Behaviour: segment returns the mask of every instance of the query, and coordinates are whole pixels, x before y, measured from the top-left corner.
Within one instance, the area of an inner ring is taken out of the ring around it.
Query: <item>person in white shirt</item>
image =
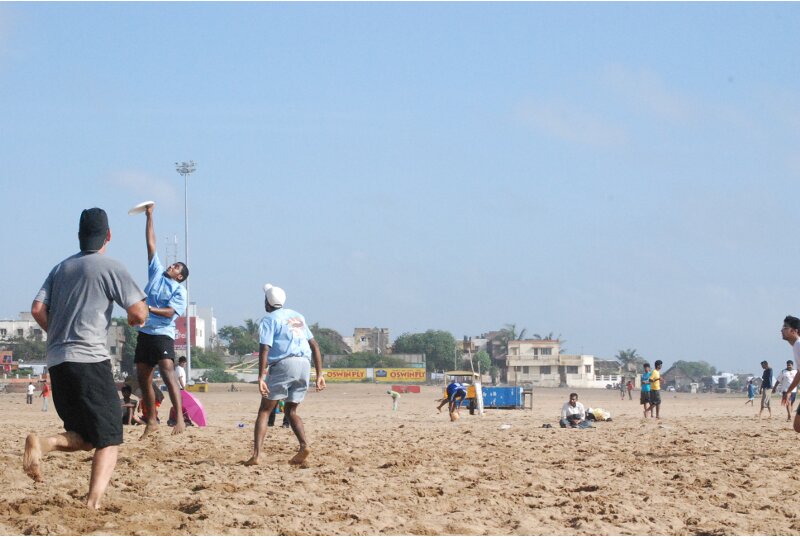
[[[786,369],[783,370],[776,381],[772,391],[774,394],[779,388],[782,396],[781,403],[787,410],[787,421],[791,421],[791,416],[792,408],[794,404],[797,390],[796,386],[792,391],[788,390],[797,373],[797,371],[793,369],[793,361],[789,359],[786,363]]]
[[[184,390],[186,386],[187,382],[186,368],[187,364],[187,360],[185,356],[181,356],[178,361],[178,365],[175,367],[175,371],[176,377],[178,381],[178,386],[180,390]]]
[[[584,428],[591,427],[591,425],[586,419],[586,414],[584,406],[579,402],[577,393],[571,393],[569,401],[564,404],[561,411],[561,418],[559,423],[562,428]]]
[[[781,335],[783,340],[787,341],[792,347],[795,360],[800,361],[800,319],[793,316],[786,316],[781,329]],[[790,393],[795,392],[800,380],[800,375],[795,375],[786,391]],[[795,417],[793,427],[796,432],[800,433],[800,412]]]
[[[27,387],[26,404],[32,404],[33,402],[33,396],[35,391],[35,387],[32,382]]]

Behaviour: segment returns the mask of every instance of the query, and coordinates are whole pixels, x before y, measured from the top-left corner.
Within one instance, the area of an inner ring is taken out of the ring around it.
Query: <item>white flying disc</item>
[[[148,206],[156,204],[154,201],[144,201],[131,208],[128,212],[129,215],[134,215],[139,214],[145,211]]]

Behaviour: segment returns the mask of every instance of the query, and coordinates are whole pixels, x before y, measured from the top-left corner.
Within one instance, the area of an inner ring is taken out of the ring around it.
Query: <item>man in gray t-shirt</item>
[[[122,442],[121,412],[106,343],[107,333],[115,303],[127,310],[127,322],[132,326],[142,325],[147,317],[147,308],[143,300],[145,296],[126,269],[118,262],[104,256],[106,244],[112,238],[105,211],[95,208],[82,211],[79,227],[80,252],[64,260],[53,268],[33,302],[30,313],[47,334],[47,355],[48,373],[52,386],[53,402],[59,416],[64,422],[65,433],[41,438],[31,432],[26,439],[23,463],[24,471],[37,482],[42,480],[40,462],[42,455],[52,451],[94,451],[87,504],[91,508],[97,509],[116,465],[118,447]]]

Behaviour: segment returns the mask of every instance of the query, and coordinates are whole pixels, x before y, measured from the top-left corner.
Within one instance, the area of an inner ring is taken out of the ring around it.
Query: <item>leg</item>
[[[185,431],[185,424],[183,418],[182,400],[179,387],[175,376],[173,359],[163,359],[159,361],[159,368],[162,378],[167,386],[170,399],[173,407],[176,411],[176,419],[172,434],[179,434]]]
[[[793,424],[794,430],[799,433],[800,433],[800,412],[797,412],[795,416]]]
[[[278,406],[277,404],[272,410],[269,415],[267,426],[269,427],[273,427],[275,422]],[[286,415],[284,412],[284,417],[285,419]]]
[[[28,435],[26,439],[23,457],[23,468],[26,474],[36,481],[42,481],[40,463],[42,455],[54,451],[71,452],[81,450],[88,451],[94,448],[92,445],[84,440],[80,435],[74,432],[67,432],[52,436],[41,438],[32,433]]]
[[[299,449],[297,453],[289,462],[291,464],[302,464],[306,459],[310,453],[305,436],[303,423],[301,418],[297,413],[297,408],[300,403],[293,403],[287,402],[284,409],[289,420],[290,425],[299,443]]]
[[[141,440],[155,432],[158,426],[155,404],[155,395],[152,384],[153,371],[154,367],[145,363],[140,362],[136,364],[138,381],[142,394],[142,399],[146,415],[146,427],[140,439]]]
[[[87,501],[87,507],[94,509],[99,509],[101,500],[104,494],[116,465],[118,453],[118,446],[114,445],[103,448],[96,449],[93,458],[89,490]]]
[[[268,416],[277,405],[279,401],[262,398],[258,412],[255,425],[253,453],[252,457],[243,464],[250,466],[259,464],[260,451],[264,441],[266,433],[266,427]]]

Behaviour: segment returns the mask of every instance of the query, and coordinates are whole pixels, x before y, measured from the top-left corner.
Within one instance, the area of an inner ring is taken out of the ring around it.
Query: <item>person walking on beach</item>
[[[771,419],[771,415],[770,400],[772,384],[772,368],[769,367],[768,363],[765,359],[761,364],[763,370],[761,383],[759,392],[761,395],[760,411],[758,417],[760,419],[765,408],[766,408]]]
[[[260,461],[261,450],[266,434],[268,417],[280,400],[285,400],[285,410],[291,427],[299,443],[298,451],[289,463],[298,465],[303,463],[310,453],[305,435],[303,422],[297,412],[297,407],[304,400],[310,381],[310,361],[313,360],[316,373],[316,390],[321,391],[326,387],[322,371],[322,362],[320,349],[309,328],[303,315],[285,307],[286,294],[283,289],[268,284],[264,286],[266,316],[262,319],[259,329],[259,390],[262,397],[255,424],[253,455],[244,465],[257,465]]]
[[[650,392],[651,388],[650,381],[651,375],[650,364],[646,362],[643,366],[644,371],[641,375],[641,380],[640,403],[643,407],[644,415],[646,419],[648,412],[652,410],[649,408],[650,402]]]
[[[391,396],[392,400],[392,410],[395,411],[397,410],[400,397],[400,395],[397,391],[391,390],[387,390],[387,394]]]
[[[651,417],[653,417],[653,410],[655,407],[655,418],[660,419],[660,403],[661,405],[660,384],[661,376],[660,372],[663,362],[657,359],[654,363],[654,367],[650,377],[650,396],[649,394],[650,401],[649,408]]]
[[[748,382],[747,391],[748,395],[748,399],[745,403],[745,405],[750,404],[754,407],[754,401],[756,390],[754,382],[752,378]]]
[[[41,412],[47,412],[49,407],[49,401],[51,390],[49,383],[45,380],[39,396],[42,398],[42,405]]]
[[[89,508],[98,509],[117,462],[118,448],[123,439],[122,414],[106,343],[114,303],[126,310],[128,325],[135,326],[143,324],[147,315],[145,296],[123,265],[104,255],[111,236],[106,213],[102,209],[94,208],[82,211],[79,226],[80,252],[64,260],[53,268],[33,301],[31,312],[38,325],[47,333],[47,357],[48,375],[53,387],[54,406],[67,432],[41,438],[32,433],[27,436],[23,456],[23,470],[36,481],[42,481],[41,456],[52,451],[93,451],[87,502]]]
[[[791,421],[791,413],[796,397],[797,388],[790,392],[788,389],[797,373],[797,371],[793,369],[793,361],[789,359],[786,363],[786,368],[781,372],[772,389],[772,394],[780,388],[781,394],[781,405],[786,407],[787,411],[787,421]]]
[[[29,384],[26,389],[26,404],[32,405],[33,401],[33,396],[35,392],[35,387],[32,382],[29,382]]]
[[[626,388],[629,399],[630,400],[632,400],[632,391],[634,386],[633,379],[628,379],[627,383],[626,384]]]
[[[165,269],[157,255],[153,216],[154,204],[145,207],[146,223],[145,229],[148,263],[148,282],[144,290],[147,296],[148,317],[144,326],[139,329],[134,361],[146,416],[146,426],[140,439],[143,439],[154,433],[158,426],[157,412],[155,405],[155,393],[152,387],[154,369],[157,365],[162,378],[167,387],[172,406],[176,411],[176,417],[183,414],[179,383],[176,377],[174,364],[175,358],[174,340],[176,332],[175,321],[179,316],[184,314],[187,306],[187,292],[182,284],[189,276],[188,266],[181,262],[176,262]],[[185,430],[184,420],[176,420],[172,433],[179,434]]]
[[[621,400],[624,400],[625,394],[625,386],[624,377],[621,377],[619,382],[618,384],[618,388],[621,396]]]

